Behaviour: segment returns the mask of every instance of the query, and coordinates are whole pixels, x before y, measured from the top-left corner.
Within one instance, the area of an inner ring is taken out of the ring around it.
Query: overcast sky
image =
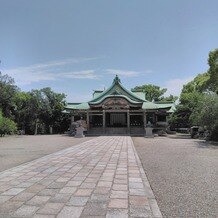
[[[91,0],[0,0],[0,57],[1,63],[0,68],[3,74],[8,74],[13,77],[20,88],[25,91],[50,86],[54,91],[67,93],[69,102],[82,102],[90,99],[93,89],[102,89],[110,86],[115,74],[120,76],[122,84],[128,88],[150,83],[168,88],[168,93],[178,95],[183,84],[190,80],[199,73],[205,72],[208,68],[207,61],[209,51],[218,47],[218,0],[212,0],[128,0]]]

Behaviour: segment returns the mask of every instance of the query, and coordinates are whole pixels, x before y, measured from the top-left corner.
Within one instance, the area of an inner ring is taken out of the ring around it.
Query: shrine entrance
[[[105,112],[105,134],[112,135],[117,134],[121,135],[125,135],[128,134],[128,123],[127,112]]]
[[[91,101],[82,103],[71,103],[67,108],[71,114],[71,123],[75,122],[74,121],[74,116],[80,115],[86,122],[86,134],[89,135],[144,135],[145,133],[145,128],[148,122],[155,126],[159,128],[159,125],[166,126],[167,122],[166,118],[169,113],[172,113],[173,105],[172,103],[156,103],[147,101],[143,92],[132,92],[123,87],[118,76],[116,76],[113,81],[112,85],[108,89],[101,91],[95,90],[93,94],[93,98]]]
[[[108,127],[127,127],[127,112],[117,112],[119,113],[114,112],[110,113],[106,112],[106,124],[105,122],[107,128]]]

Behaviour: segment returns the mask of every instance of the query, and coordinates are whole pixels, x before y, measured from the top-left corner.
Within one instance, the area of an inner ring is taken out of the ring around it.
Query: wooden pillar
[[[143,115],[144,128],[145,126],[146,128],[147,122],[146,112],[144,110]]]
[[[106,122],[105,115],[105,110],[103,110],[103,133],[105,133]]]
[[[154,112],[153,115],[153,126],[156,126],[156,112]]]
[[[86,113],[87,119],[86,118],[87,123],[87,134],[89,131],[89,111],[87,111],[87,115]]]
[[[127,112],[127,134],[130,134],[130,113],[128,109]]]
[[[147,117],[146,112],[145,110],[143,113],[144,127],[144,134],[146,134],[146,129],[145,129],[147,125],[147,119],[146,115]]]

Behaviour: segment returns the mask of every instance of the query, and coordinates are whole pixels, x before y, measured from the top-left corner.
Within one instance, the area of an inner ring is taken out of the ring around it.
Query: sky
[[[112,0],[108,1],[104,0],[27,0],[0,0],[0,69],[3,74],[7,74],[14,78],[17,85],[24,91],[28,91],[50,86],[55,92],[66,93],[68,102],[81,102],[91,100],[93,90],[102,90],[110,86],[115,75],[118,74],[123,85],[128,89],[145,84],[153,84],[168,89],[167,94],[179,95],[183,85],[194,78],[198,74],[207,71],[208,67],[207,61],[209,52],[218,47],[218,0],[212,0],[163,0]]]

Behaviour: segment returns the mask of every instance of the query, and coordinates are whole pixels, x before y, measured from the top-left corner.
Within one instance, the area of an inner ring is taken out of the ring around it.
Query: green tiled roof
[[[76,105],[68,105],[64,108],[66,109],[75,110],[86,110],[90,108],[89,104],[86,102],[85,103],[81,103]]]
[[[141,92],[137,92],[133,91],[131,92],[136,95],[143,100],[145,100],[146,101],[145,97],[145,93]]]
[[[148,102],[144,102],[142,106],[142,109],[158,109],[156,104],[152,103],[154,102],[150,102],[146,101]]]
[[[114,95],[122,95],[126,96],[130,99],[134,101],[140,103],[138,102],[142,102],[146,101],[142,99],[132,92],[128,90],[124,87],[121,84],[120,80],[118,76],[116,76],[111,86],[107,89],[101,93],[96,97],[92,99],[89,103],[94,104],[96,103],[94,102],[98,102],[105,98],[105,96]]]
[[[65,110],[62,111],[62,113],[67,114],[71,113],[65,109]]]
[[[135,101],[124,95],[106,95],[104,96],[97,101],[94,102],[90,101],[89,104],[91,105],[95,104],[99,104],[105,100],[106,98],[115,97],[119,97],[124,98],[128,101],[133,104],[140,104],[143,102]]]
[[[175,104],[173,104],[170,109],[171,110],[169,110],[166,112],[173,113],[176,109]]]
[[[94,90],[93,94],[93,98],[95,98],[99,96],[103,91],[104,90]]]
[[[166,108],[170,108],[174,105],[172,104],[156,104],[157,108],[162,108],[162,109]]]
[[[169,112],[174,112],[170,110],[176,107],[175,106],[174,103],[161,103],[163,104],[158,103],[158,104],[154,102],[144,102],[142,108],[143,109],[158,109],[156,110],[161,109],[169,109],[168,113]]]
[[[142,109],[147,110],[152,110],[152,109],[156,110],[161,109],[165,109],[170,113],[174,111],[175,110],[175,106],[173,102],[150,102],[145,99],[145,94],[142,92],[132,92],[123,87],[118,76],[116,76],[111,86],[107,89],[103,91],[99,90],[95,90],[93,95],[93,99],[91,101],[82,103],[68,103],[68,105],[64,108],[67,109],[63,112],[67,112],[70,110],[86,110],[90,109],[90,105],[95,105],[99,104],[105,100],[106,98],[115,97],[119,97],[124,98],[129,102],[138,106],[138,105],[142,105]]]
[[[154,102],[157,106],[158,108],[162,108],[162,109],[166,108],[170,108],[174,106],[174,102],[157,102],[159,103]]]

